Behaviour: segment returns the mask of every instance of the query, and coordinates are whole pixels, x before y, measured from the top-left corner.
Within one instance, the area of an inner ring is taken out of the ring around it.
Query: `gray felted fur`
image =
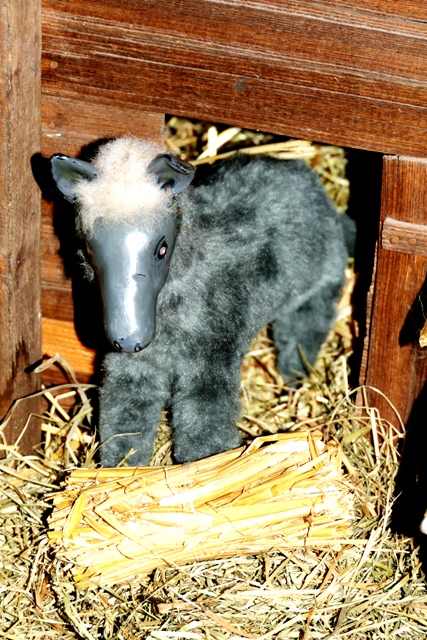
[[[288,381],[304,370],[298,351],[299,344],[307,358],[312,363],[334,320],[348,255],[341,217],[337,215],[317,176],[300,161],[283,162],[266,157],[250,158],[243,156],[217,165],[204,182],[175,197],[180,227],[167,281],[158,298],[157,311],[157,334],[152,343],[140,353],[111,353],[105,357],[105,377],[100,392],[100,415],[101,457],[104,466],[115,466],[133,448],[137,451],[128,461],[133,465],[146,464],[150,458],[161,409],[169,406],[173,426],[174,456],[177,462],[195,460],[239,446],[240,438],[235,424],[239,414],[239,380],[242,361],[252,339],[263,326],[271,321],[278,353],[278,367]],[[351,236],[351,223],[344,223]]]
[[[194,188],[190,196],[177,196],[177,206],[182,208],[181,226],[167,281],[159,296],[157,308],[157,336],[148,348],[138,354],[110,353],[105,360],[105,378],[101,391],[100,416],[101,456],[104,466],[115,465],[133,448],[137,451],[130,459],[131,464],[146,464],[150,458],[161,409],[170,406],[173,427],[174,457],[179,462],[198,459],[239,446],[240,438],[235,425],[240,410],[239,385],[242,360],[253,337],[267,323],[272,322],[280,370],[288,381],[304,369],[297,348],[298,343],[310,362],[314,361],[321,342],[325,339],[335,317],[335,304],[340,294],[347,255],[341,223],[317,177],[301,162],[281,162],[261,156],[255,159],[234,159],[216,168],[207,182]],[[134,435],[114,437],[132,431]]]

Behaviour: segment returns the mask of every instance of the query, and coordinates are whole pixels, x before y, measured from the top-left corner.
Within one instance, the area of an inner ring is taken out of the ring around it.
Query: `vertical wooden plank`
[[[427,377],[427,351],[418,346],[418,336],[423,323],[422,293],[427,272],[427,258],[384,249],[379,240],[367,365],[366,384],[378,389],[386,395],[398,411],[404,423],[408,420],[413,404],[420,393]],[[385,156],[383,162],[383,178],[380,227],[386,217],[419,224],[427,224],[427,160],[405,157]],[[388,402],[377,393],[370,391],[367,396],[371,404],[379,408],[382,416],[397,425],[398,421]]]
[[[39,0],[2,0],[0,12],[0,331],[1,339],[0,362],[0,415],[4,416],[12,400],[35,391],[39,382],[37,376],[24,372],[27,367],[39,359],[41,354],[40,319],[40,193],[32,174],[30,157],[40,151],[41,88],[40,71],[41,47],[41,13]],[[34,410],[37,405],[26,404],[14,417],[7,429],[7,441],[12,443],[19,434],[30,409]],[[28,451],[40,438],[40,431],[33,425],[21,443]]]

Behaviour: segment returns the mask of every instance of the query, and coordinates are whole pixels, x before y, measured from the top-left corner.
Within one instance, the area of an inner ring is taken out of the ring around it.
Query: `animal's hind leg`
[[[327,336],[336,316],[336,303],[339,298],[342,286],[341,282],[335,286],[330,284],[319,291],[297,308],[289,309],[284,306],[277,314],[273,324],[273,332],[275,344],[278,351],[278,368],[287,381],[293,380],[302,374],[307,373],[307,368],[300,354],[300,350],[310,365],[314,365],[320,346]]]
[[[153,444],[161,413],[167,401],[167,386],[159,374],[158,370],[153,370],[148,362],[138,363],[132,353],[131,359],[124,354],[110,354],[106,359],[105,366],[106,374],[104,382],[100,390],[100,412],[99,427],[101,444],[100,451],[101,460],[104,467],[117,466],[128,454],[131,449],[136,450],[127,460],[132,466],[145,465],[149,462],[153,449]]]
[[[172,407],[174,450],[174,457],[177,462],[183,462],[201,459],[240,446],[241,440],[235,424],[240,412],[240,363],[234,367],[232,373],[224,371],[221,375],[211,375],[205,370],[200,378],[195,372],[181,380],[181,388],[177,389],[173,396]]]

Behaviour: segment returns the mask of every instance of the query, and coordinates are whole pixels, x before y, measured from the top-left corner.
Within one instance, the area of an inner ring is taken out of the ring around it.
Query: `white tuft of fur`
[[[124,137],[109,142],[102,146],[92,163],[98,170],[100,174],[94,181],[81,180],[76,186],[75,191],[79,205],[82,226],[87,233],[92,230],[95,220],[102,219],[103,223],[120,222],[127,224],[147,222],[153,224],[162,217],[170,214],[170,196],[157,185],[155,176],[147,173],[147,168],[153,159],[165,151],[160,146],[132,137]]]

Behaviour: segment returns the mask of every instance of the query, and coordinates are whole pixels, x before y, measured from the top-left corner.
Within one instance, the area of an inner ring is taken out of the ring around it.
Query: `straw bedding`
[[[349,298],[354,278],[350,269],[337,323],[313,371],[298,389],[286,388],[275,367],[275,354],[267,329],[256,338],[243,366],[241,387],[243,410],[239,425],[248,440],[248,449],[219,455],[215,461],[160,469],[98,471],[93,462],[95,445],[91,426],[91,385],[79,385],[71,376],[67,385],[44,392],[49,409],[43,421],[44,442],[33,456],[23,456],[17,446],[2,445],[8,455],[0,464],[0,638],[18,639],[49,638],[187,639],[292,638],[300,640],[335,638],[425,638],[427,630],[427,593],[419,553],[412,540],[393,533],[389,528],[400,435],[370,407],[355,408],[356,390],[349,390],[348,366],[353,330]],[[205,141],[210,141],[202,162],[213,154],[230,152],[222,144],[228,136],[233,145],[250,147],[264,143],[278,143],[258,133],[210,129],[204,125],[175,119],[170,124],[169,145],[183,154],[198,156]],[[280,153],[303,155],[323,176],[328,190],[340,209],[344,211],[348,195],[343,150],[291,141],[280,142]],[[150,538],[142,526],[148,527],[154,537],[167,526],[174,533],[161,544],[173,542],[170,556],[164,551],[160,562],[151,560],[133,577],[137,562],[147,562],[147,554],[141,554],[141,537],[146,545]],[[214,558],[203,545],[213,542],[215,527],[225,527],[227,537],[240,531],[228,517],[237,513],[251,534],[241,536],[240,544],[228,537],[214,547]],[[170,463],[170,440],[166,423],[161,426],[152,465]],[[106,568],[113,566],[112,574],[92,569],[98,543],[107,555]],[[132,569],[125,575],[116,555],[124,550]],[[273,520],[267,527],[267,513],[273,504]],[[147,509],[148,487],[156,489]],[[282,518],[287,506],[293,519]],[[178,547],[186,552],[179,559],[176,554]],[[313,543],[316,532],[325,537]]]
[[[325,446],[320,433],[298,432],[255,439],[248,447],[220,454],[199,462],[171,467],[92,470],[75,469],[68,478],[66,490],[54,496],[55,509],[50,518],[49,539],[74,566],[74,579],[81,588],[95,583],[112,584],[161,567],[165,568],[205,559],[230,557],[279,549],[330,543],[351,536],[349,522],[353,516],[352,494],[341,473],[343,457],[340,447],[333,443]]]

